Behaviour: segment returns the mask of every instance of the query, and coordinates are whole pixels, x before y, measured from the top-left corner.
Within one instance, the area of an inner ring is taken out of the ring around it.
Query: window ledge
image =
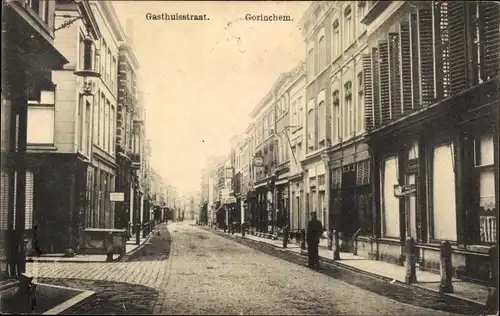
[[[343,55],[344,54],[353,47],[356,43],[356,39],[350,43],[343,51],[343,54],[340,55]]]
[[[310,86],[312,84],[322,75],[330,68],[330,64],[327,64],[321,71],[310,80],[311,81],[307,83],[306,88]]]
[[[58,149],[57,147],[52,144],[27,144],[27,150],[40,151],[57,151]]]
[[[342,54],[338,54],[337,56],[332,59],[331,63],[334,64],[342,57]]]

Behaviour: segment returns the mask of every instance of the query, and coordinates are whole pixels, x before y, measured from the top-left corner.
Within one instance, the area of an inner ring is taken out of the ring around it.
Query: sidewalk
[[[105,254],[78,254],[73,257],[64,257],[64,254],[60,253],[61,254],[44,254],[38,257],[27,257],[26,260],[28,262],[69,262],[74,263],[97,262],[107,262],[106,260],[107,258]],[[151,232],[146,238],[142,238],[142,231],[139,245],[136,244],[135,233],[131,239],[126,242],[126,252],[125,256],[128,255],[143,245],[146,241],[152,234]],[[119,258],[119,254],[113,254],[113,260],[115,261]]]
[[[393,282],[405,283],[406,270],[405,266],[401,266],[381,261],[372,260],[345,252],[340,253],[340,261],[333,261],[333,250],[328,250],[325,246],[320,246],[319,252],[320,260],[328,262],[348,269],[367,274]],[[486,286],[453,278],[454,293],[444,294],[450,296],[485,306],[488,294],[488,287]],[[439,293],[440,275],[435,273],[417,270],[417,283],[411,285],[424,289]],[[288,244],[287,248],[283,250],[283,244],[282,240],[274,240],[247,234],[243,238],[241,233],[234,233],[234,236],[268,244],[284,251],[307,255],[307,252],[301,251],[300,246],[293,242]]]

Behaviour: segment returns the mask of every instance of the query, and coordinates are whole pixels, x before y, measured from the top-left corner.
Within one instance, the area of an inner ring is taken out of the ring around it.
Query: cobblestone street
[[[229,240],[185,223],[177,223],[169,225],[172,244],[170,259],[158,260],[165,255],[165,247],[161,247],[159,241],[167,242],[165,225],[160,225],[161,235],[155,236],[137,255],[148,255],[148,262],[132,256],[128,262],[78,264],[74,263],[33,263],[29,265],[29,272],[37,274],[43,282],[96,291],[95,295],[70,308],[66,313],[77,314],[100,314],[104,313],[123,314],[282,314],[365,315],[446,315],[446,312],[425,308],[427,306],[458,312],[456,308],[431,301],[426,305],[425,300],[438,300],[438,298],[420,293],[411,293],[373,279],[368,281],[362,276],[355,277],[355,286],[338,277],[338,272],[330,276],[310,270],[303,266],[263,252]],[[395,300],[373,292],[377,285],[385,291],[402,291]],[[408,297],[408,301],[415,305],[406,304],[404,295],[418,295],[417,299]],[[363,282],[372,282],[365,291]]]

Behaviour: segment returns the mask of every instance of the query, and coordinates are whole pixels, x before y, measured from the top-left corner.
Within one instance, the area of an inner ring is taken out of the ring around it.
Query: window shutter
[[[373,89],[372,85],[373,85],[372,79],[371,56],[368,54],[362,56],[363,78],[363,84],[364,94],[363,94],[365,105],[365,125],[367,130],[373,129],[374,125],[374,120],[373,97]]]
[[[341,181],[342,173],[341,168],[337,168],[333,170],[332,175],[332,187],[333,189],[337,189],[341,188]]]
[[[450,69],[450,94],[453,95],[458,93],[466,89],[468,85],[467,72],[466,37],[467,32],[466,28],[465,9],[465,2],[451,1],[448,4],[449,41]]]
[[[402,115],[401,96],[401,87],[400,64],[400,41],[398,33],[389,33],[389,65],[390,71],[389,75],[390,83],[390,116],[392,120],[398,119]]]
[[[497,2],[491,1],[493,2],[486,2],[481,4],[484,6],[484,24],[485,28],[484,32],[485,40],[484,46],[485,60],[485,70],[487,78],[490,79],[499,75],[500,61],[500,6]]]
[[[11,174],[6,167],[2,167],[0,175],[0,197],[1,201],[0,210],[0,231],[7,231],[8,227],[8,218],[9,196],[9,175]]]
[[[14,172],[13,175],[14,176],[13,193],[12,197],[13,199],[13,210],[12,214],[13,218],[12,217],[13,224],[13,228],[15,231],[16,223],[16,211],[17,193],[17,172]]]
[[[32,171],[28,170],[26,172],[26,194],[25,215],[25,229],[28,230],[32,229],[33,223],[33,205],[34,183],[34,175]]]
[[[415,110],[421,108],[420,95],[420,54],[419,47],[418,22],[418,18],[417,14],[409,14],[410,45],[411,53],[411,64],[412,98],[412,108]]]
[[[372,77],[373,81],[372,85],[373,89],[373,103],[374,123],[374,127],[378,127],[381,125],[380,106],[380,79],[379,75],[380,71],[379,70],[379,50],[377,46],[372,49]]]
[[[360,162],[359,163],[358,161],[356,170],[357,178],[357,185],[359,186],[366,185],[370,183],[370,165],[369,160],[365,160]]]
[[[420,43],[421,71],[420,69],[421,78],[420,82],[421,88],[421,102],[424,107],[431,105],[435,101],[434,92],[434,81],[435,77],[434,68],[434,50],[433,27],[433,20],[432,7],[422,8],[418,11],[418,26]]]
[[[401,107],[402,113],[406,115],[412,111],[412,74],[411,61],[412,55],[410,37],[410,28],[409,21],[405,20],[399,24],[400,48],[400,71],[401,89],[402,87],[401,96]]]
[[[448,3],[445,1],[435,1],[433,5],[435,26],[435,33],[436,67],[435,65],[436,73],[436,83],[441,83],[436,86],[436,99],[439,100],[449,96],[449,53],[448,12]]]
[[[380,88],[380,107],[381,123],[386,124],[390,121],[391,117],[390,112],[390,94],[389,71],[389,55],[388,50],[389,46],[387,40],[379,41],[380,62],[379,66]]]

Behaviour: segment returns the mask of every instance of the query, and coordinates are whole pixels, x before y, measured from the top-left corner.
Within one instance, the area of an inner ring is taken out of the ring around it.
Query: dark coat
[[[321,222],[317,219],[313,219],[309,221],[307,230],[307,234],[306,239],[308,243],[319,243],[321,236],[323,233],[323,227]]]

